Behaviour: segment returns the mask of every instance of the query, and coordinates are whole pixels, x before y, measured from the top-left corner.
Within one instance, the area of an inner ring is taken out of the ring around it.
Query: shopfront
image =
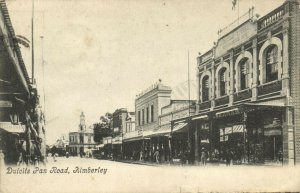
[[[19,156],[22,155],[25,161],[27,159],[25,156],[26,143],[25,138],[26,137],[24,132],[25,130],[25,126],[21,125],[14,125],[8,122],[1,122],[0,125],[0,149],[4,155],[4,158],[5,164],[15,164],[19,161]]]
[[[284,107],[276,107],[268,105],[264,106],[252,105],[242,105],[238,107],[211,112],[208,120],[202,120],[197,122],[199,145],[198,147],[199,155],[203,147],[207,152],[210,162],[226,163],[226,159],[232,160],[233,164],[274,164],[282,164],[283,160],[283,122],[285,122],[285,118]]]
[[[226,162],[226,159],[231,159],[236,164],[246,163],[248,159],[247,154],[247,130],[243,120],[244,120],[243,114],[235,114],[237,115],[232,115],[228,117],[227,116],[220,118],[217,119],[216,124],[217,122],[216,127],[218,132],[219,140],[218,139],[219,145],[218,143],[219,149],[219,158],[220,162]]]
[[[264,110],[259,110],[254,112],[248,113],[248,119],[247,123],[248,127],[249,143],[249,162],[254,164],[261,163],[267,164],[269,163],[278,164],[282,164],[283,158],[282,160],[283,150],[283,140],[282,123],[284,120],[284,114],[282,110],[262,109]]]

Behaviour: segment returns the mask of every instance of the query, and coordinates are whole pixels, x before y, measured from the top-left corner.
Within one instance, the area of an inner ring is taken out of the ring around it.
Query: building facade
[[[69,135],[69,144],[68,149],[70,153],[70,155],[77,156],[83,156],[92,155],[92,150],[96,148],[96,144],[94,141],[94,133],[92,129],[86,127],[85,120],[85,116],[83,112],[82,112],[80,116],[80,121],[79,128],[77,132],[70,132]]]
[[[118,159],[123,156],[123,136],[126,131],[126,120],[128,113],[127,109],[125,108],[119,108],[121,109],[116,109],[114,113],[112,115],[111,127],[113,132],[112,135],[112,147],[113,155],[115,159]]]
[[[189,148],[189,145],[193,147],[194,141],[192,138],[192,130],[193,125],[189,118],[195,114],[196,110],[196,100],[171,100],[169,105],[166,106],[161,109],[161,114],[159,117],[159,127],[151,137],[153,138],[152,140],[156,142],[161,147],[160,152],[160,162],[175,162],[180,160],[182,155],[193,149],[194,148]]]
[[[135,112],[128,112],[127,115],[125,125],[126,123],[126,128],[124,134],[127,133],[137,130],[135,128]]]
[[[0,2],[0,34],[2,42],[0,45],[0,125],[0,152],[4,154],[5,164],[14,164],[24,162],[29,164],[41,161],[43,162],[46,154],[45,143],[45,138],[44,117],[41,111],[37,89],[34,79],[30,80],[21,54],[20,47],[11,22],[5,1]]]
[[[161,108],[166,105],[170,103],[171,93],[171,88],[162,84],[160,79],[159,82],[153,85],[138,95],[135,100],[135,130],[131,129],[131,130],[124,133],[124,141],[123,139],[124,144],[125,158],[128,159],[132,159],[139,160],[142,153],[146,154],[150,156],[150,148],[151,144],[149,136],[153,134],[153,132],[159,128],[159,117],[161,113]]]
[[[224,160],[229,151],[234,152],[234,159],[235,163],[272,164],[292,164],[299,163],[300,156],[299,99],[299,64],[299,33],[300,28],[299,1],[287,0],[284,4],[261,18],[257,18],[253,13],[253,8],[239,19],[239,25],[229,26],[219,32],[219,37],[213,48],[198,57],[198,105],[195,133],[197,146],[194,159],[199,160],[199,147],[205,147],[209,153],[210,160]],[[202,139],[208,142],[202,144]]]

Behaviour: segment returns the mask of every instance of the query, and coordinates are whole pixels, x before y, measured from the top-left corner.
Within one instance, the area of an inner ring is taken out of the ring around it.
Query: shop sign
[[[209,139],[203,139],[205,140],[201,140],[201,143],[209,143]]]
[[[0,107],[12,107],[12,102],[10,101],[0,101]]]
[[[209,128],[209,123],[204,123],[202,124],[201,125],[201,129],[206,130],[210,129]]]

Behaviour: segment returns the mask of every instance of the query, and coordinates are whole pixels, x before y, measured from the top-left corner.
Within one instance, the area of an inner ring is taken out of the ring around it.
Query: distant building
[[[85,116],[83,112],[82,112],[80,116],[80,121],[79,128],[77,132],[70,132],[69,135],[69,147],[68,149],[70,153],[70,155],[74,155],[76,156],[78,155],[83,156],[87,154],[87,153],[91,154],[91,150],[95,148],[97,146],[96,145],[94,141],[94,134],[92,129],[86,127],[85,120]]]
[[[123,144],[122,146],[123,140],[123,136],[126,131],[126,120],[128,112],[126,108],[119,108],[121,109],[116,109],[114,113],[112,115],[111,127],[113,131],[112,138],[112,145],[113,155],[122,155],[123,151]]]
[[[169,104],[171,99],[171,88],[162,84],[160,79],[159,82],[153,85],[138,95],[135,100],[135,130],[131,130],[126,132],[123,139],[125,155],[128,158],[139,159],[139,154],[147,145],[148,151],[150,148],[150,141],[148,136],[152,134],[159,126],[159,116],[161,113],[161,108]]]
[[[56,148],[56,152],[60,155],[64,156],[66,151],[67,151],[69,144],[69,139],[65,136],[67,135],[63,135],[58,139],[57,139],[55,143],[52,147],[55,146]]]
[[[129,112],[127,113],[126,122],[126,128],[124,133],[126,133],[130,132],[135,131],[135,112]]]

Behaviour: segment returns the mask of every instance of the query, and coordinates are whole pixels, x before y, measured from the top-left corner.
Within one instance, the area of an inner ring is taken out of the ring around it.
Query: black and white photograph
[[[72,193],[157,192],[170,193],[231,192],[300,192],[300,0],[292,0],[97,0],[0,0],[0,193]]]

